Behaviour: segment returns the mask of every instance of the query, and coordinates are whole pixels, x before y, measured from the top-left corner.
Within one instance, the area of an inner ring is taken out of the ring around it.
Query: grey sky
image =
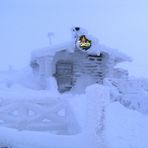
[[[70,28],[75,25],[85,27],[89,32],[89,33],[99,38],[100,42],[110,47],[118,49],[130,55],[134,60],[134,62],[129,64],[123,65],[129,69],[131,75],[134,75],[148,77],[148,57],[147,59],[148,51],[148,8],[148,0],[80,0],[82,1],[76,0],[75,1],[69,0],[0,0],[0,66],[0,70],[8,69],[8,65],[12,65],[16,68],[21,68],[25,67],[29,63],[30,57],[30,52],[35,49],[44,47],[48,46],[49,40],[48,42],[47,33],[50,32],[54,32],[53,44],[61,43],[70,40],[71,36],[70,32]]]

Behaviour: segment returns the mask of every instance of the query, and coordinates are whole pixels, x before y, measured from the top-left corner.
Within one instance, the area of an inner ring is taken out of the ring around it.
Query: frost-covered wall
[[[107,66],[107,54],[104,53],[99,55],[90,55],[86,53],[79,50],[80,49],[74,49],[76,50],[72,53],[67,53],[66,51],[62,51],[57,53],[54,58],[53,67],[53,74],[55,77],[57,81],[59,88],[60,91],[63,92],[72,88],[73,87],[75,88],[80,86],[82,90],[83,89],[87,86],[96,83],[101,83],[107,72],[106,70]],[[62,63],[62,64],[60,67],[59,65]],[[69,65],[69,69],[68,67]]]
[[[31,62],[31,66],[35,75],[51,76],[52,72],[51,71],[51,65],[53,58],[52,56],[42,56],[44,57],[39,57],[35,59],[34,58]]]

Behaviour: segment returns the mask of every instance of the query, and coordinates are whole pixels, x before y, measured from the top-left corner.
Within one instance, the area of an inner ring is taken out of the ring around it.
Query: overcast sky
[[[8,65],[11,65],[15,68],[22,68],[28,65],[30,60],[30,54],[32,50],[48,46],[49,42],[47,35],[48,32],[53,32],[56,34],[53,38],[53,44],[56,44],[68,41],[71,39],[70,28],[73,26],[81,26],[89,31],[89,33],[99,38],[100,42],[101,43],[113,48],[117,48],[121,51],[126,53],[132,57],[134,61],[133,63],[124,64],[125,67],[129,69],[131,75],[141,76],[148,77],[148,9],[148,0],[80,0],[74,0],[76,1],[68,0],[0,0],[0,70],[4,70],[8,69]]]

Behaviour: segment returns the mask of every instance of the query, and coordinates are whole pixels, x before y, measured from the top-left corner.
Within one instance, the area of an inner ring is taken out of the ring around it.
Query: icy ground
[[[147,113],[147,93],[146,89],[141,90],[137,87],[135,92],[140,92],[138,97],[134,101],[129,99],[134,96],[137,96],[133,90],[128,89],[128,94],[126,89],[119,87],[120,91],[106,83],[106,86],[96,85],[89,86],[83,94],[72,94],[68,93],[63,95],[59,94],[56,90],[40,90],[30,89],[22,86],[21,83],[12,82],[6,78],[9,81],[1,81],[0,90],[0,147],[17,148],[92,148],[148,148],[148,116],[144,113]],[[61,116],[51,116],[50,112],[55,113],[54,111],[60,111],[60,109],[67,111]],[[51,124],[50,120],[49,123],[53,127],[53,131],[46,121],[42,119],[49,119],[55,121],[52,123],[59,122],[59,125]],[[26,109],[32,111],[33,113],[29,115],[26,113]],[[123,95],[120,94],[121,90],[124,92]],[[127,101],[131,102],[128,105]]]

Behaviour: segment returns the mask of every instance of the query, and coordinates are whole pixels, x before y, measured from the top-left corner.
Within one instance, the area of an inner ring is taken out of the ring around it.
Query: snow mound
[[[109,147],[110,148],[147,148],[148,146],[148,140],[147,142],[148,136],[148,117],[144,115],[143,115],[136,111],[130,110],[118,103],[111,103],[106,109],[106,127],[105,132],[107,139]]]

